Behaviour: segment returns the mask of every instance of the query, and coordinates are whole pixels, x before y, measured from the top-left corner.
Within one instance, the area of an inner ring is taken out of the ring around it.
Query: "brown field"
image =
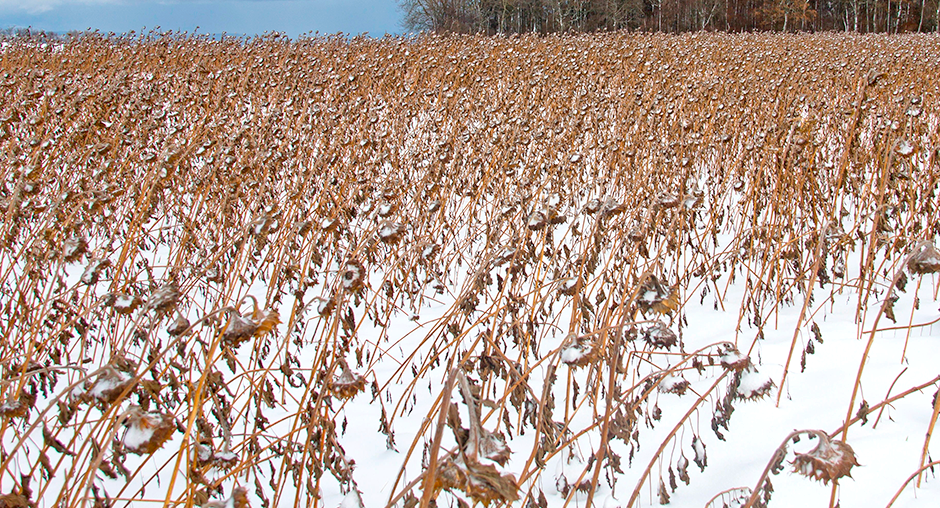
[[[360,406],[398,458],[382,501],[407,506],[478,501],[558,507],[615,488],[623,505],[665,501],[684,488],[699,436],[727,433],[734,405],[752,398],[772,407],[815,347],[824,348],[814,310],[829,297],[850,295],[862,352],[889,319],[911,332],[924,290],[936,302],[939,258],[933,245],[939,234],[938,36],[768,35],[615,35],[587,36],[352,38],[213,40],[177,34],[66,39],[12,38],[0,49],[0,203],[5,216],[0,235],[0,481],[3,506],[218,505],[304,506],[326,504],[316,492],[368,492],[364,459],[348,452],[347,413]],[[778,358],[783,375],[745,392],[741,381],[761,369],[754,350],[785,309],[796,317]],[[733,314],[738,332],[715,343],[692,340],[687,309],[703,306]],[[824,457],[801,472],[837,484],[852,454],[836,459]],[[547,467],[576,448],[585,460],[579,474],[560,482]],[[684,394],[670,418],[660,421],[659,393]],[[891,395],[920,387],[932,393],[937,380],[904,378]],[[854,394],[837,409],[851,419],[863,398]],[[860,385],[865,365],[854,355],[846,372]],[[844,447],[845,432],[809,434]],[[894,304],[904,287],[920,297],[907,306]],[[868,393],[867,410],[875,413],[882,393]],[[770,496],[761,476],[753,494]],[[929,435],[920,462],[928,464]],[[724,494],[748,498],[750,489]],[[797,471],[810,459],[794,457]]]

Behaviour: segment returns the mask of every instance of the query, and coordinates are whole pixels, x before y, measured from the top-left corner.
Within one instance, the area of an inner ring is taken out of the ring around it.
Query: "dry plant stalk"
[[[689,311],[703,306],[737,313],[737,329],[769,330],[785,307],[803,304],[785,371],[789,377],[799,337],[807,335],[800,366],[826,340],[812,316],[827,296],[851,294],[860,321],[877,311],[867,346],[874,342],[880,318],[900,315],[908,275],[936,292],[938,217],[937,88],[935,38],[856,37],[839,34],[607,34],[541,37],[304,37],[292,41],[276,33],[250,39],[155,33],[9,36],[0,40],[0,316],[0,432],[9,443],[2,461],[5,504],[71,506],[146,497],[189,506],[320,506],[319,491],[341,492],[356,505],[363,460],[344,449],[360,414],[374,414],[387,447],[402,456],[388,502],[425,507],[433,502],[547,505],[553,484],[566,505],[634,478],[632,505],[648,490],[664,502],[708,464],[706,450],[718,454],[736,404],[759,403],[787,380],[770,381],[757,361],[758,338],[703,345]],[[812,430],[821,446],[793,458],[796,470],[833,484],[856,463],[845,434],[857,415],[854,393],[839,442]],[[918,390],[901,385],[901,394],[869,407],[869,412]],[[648,442],[656,424],[671,430],[659,442]],[[644,455],[642,471],[629,470],[642,445]],[[464,404],[450,403],[456,385]],[[712,501],[743,495],[731,489]]]

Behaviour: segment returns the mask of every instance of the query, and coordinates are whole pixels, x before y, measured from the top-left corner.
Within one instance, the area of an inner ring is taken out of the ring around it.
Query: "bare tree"
[[[404,13],[403,24],[406,29],[416,31],[429,30],[437,32],[446,32],[469,33],[479,31],[480,27],[479,3],[471,0],[400,0],[400,5]]]
[[[718,29],[737,31],[757,28],[783,30],[838,30],[868,32],[881,31],[940,31],[940,0],[398,0],[404,13],[403,25],[407,30],[466,33],[590,32],[604,30],[634,29],[676,32]]]

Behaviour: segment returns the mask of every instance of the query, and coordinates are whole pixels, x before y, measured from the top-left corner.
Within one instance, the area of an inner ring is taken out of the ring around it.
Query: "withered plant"
[[[609,494],[631,506],[669,502],[722,448],[736,406],[778,403],[790,377],[814,366],[810,355],[833,340],[816,314],[836,294],[852,298],[866,359],[883,315],[908,337],[919,326],[903,295],[937,294],[938,188],[938,38],[925,36],[630,34],[503,37],[285,37],[275,34],[247,39],[155,32],[131,35],[19,36],[0,40],[0,314],[0,502],[10,506],[112,506],[143,500],[181,506],[323,506],[328,494],[360,507],[369,488],[360,470],[370,459],[348,451],[364,413],[401,462],[383,493],[389,506],[588,505]],[[791,459],[795,473],[835,484],[857,463],[847,428],[900,396],[870,405],[853,392],[840,433],[810,432],[818,446]],[[761,359],[762,339],[789,306],[800,312],[787,358]],[[711,344],[688,315],[700,306],[735,314],[738,334]],[[770,502],[766,471],[753,489],[729,485],[710,504]],[[940,408],[933,400],[918,474],[933,464],[929,442]],[[781,471],[791,435],[771,461],[769,472]],[[766,361],[785,366],[779,380],[764,373]],[[937,385],[935,378],[901,392],[904,397]],[[865,359],[858,364],[856,392],[865,377]]]

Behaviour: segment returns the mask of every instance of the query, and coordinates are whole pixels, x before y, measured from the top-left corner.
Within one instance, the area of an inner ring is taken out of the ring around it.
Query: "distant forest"
[[[623,29],[665,32],[683,32],[705,30],[730,32],[760,30],[785,31],[815,31],[832,30],[870,33],[939,32],[940,0],[399,0],[405,12],[406,29],[442,32],[501,34],[528,33],[589,32]]]

